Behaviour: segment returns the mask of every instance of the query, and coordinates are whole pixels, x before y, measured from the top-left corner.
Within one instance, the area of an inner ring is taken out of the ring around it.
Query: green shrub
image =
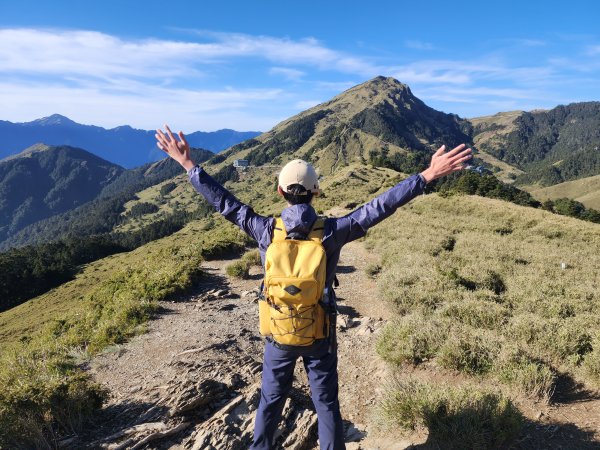
[[[426,427],[429,433],[427,443],[439,448],[450,449],[484,449],[505,448],[519,433],[522,427],[523,417],[509,399],[500,394],[468,387],[458,388],[446,385],[435,385],[412,381],[395,381],[389,387],[382,403],[382,415],[387,424],[411,430],[421,426]]]
[[[65,348],[58,348],[47,351],[38,350],[14,353],[4,359],[0,373],[0,443],[0,448],[55,448],[57,439],[62,435],[72,434],[80,430],[87,420],[102,404],[106,397],[106,392],[98,385],[92,382],[90,376],[77,368],[65,353]]]
[[[247,262],[242,260],[238,260],[226,266],[226,273],[230,276],[235,278],[246,279],[249,277],[249,266]]]
[[[594,343],[594,348],[592,352],[588,353],[585,357],[583,366],[588,375],[593,379],[596,385],[600,385],[600,340],[596,340]]]
[[[446,337],[449,327],[447,323],[442,320],[435,320],[427,318],[420,314],[413,314],[402,318],[395,322],[388,324],[384,329],[377,343],[377,352],[384,360],[398,365],[404,363],[417,364],[434,357],[440,346]]]
[[[246,262],[249,266],[262,266],[262,261],[260,255],[260,253],[258,249],[252,249],[254,250],[247,251],[242,257],[242,261]]]
[[[577,317],[543,319],[533,315],[522,315],[511,322],[507,332],[513,340],[527,345],[534,351],[536,356],[540,356],[557,364],[562,364],[566,362],[574,366],[580,365],[587,354],[593,350],[590,323]]]
[[[145,202],[141,202],[143,203],[138,203],[134,204],[129,212],[129,216],[134,217],[140,217],[144,215],[153,213],[158,212],[159,208],[156,204]]]
[[[177,186],[177,184],[173,182],[169,182],[161,186],[160,190],[160,194],[161,196],[165,196],[174,190]]]
[[[502,327],[507,322],[510,312],[505,306],[487,301],[473,300],[466,300],[461,302],[455,302],[447,304],[441,311],[444,316],[455,319],[462,323],[478,328],[495,329]]]
[[[557,377],[554,371],[545,363],[539,360],[535,360],[528,355],[523,349],[516,347],[506,347],[501,353],[496,364],[496,371],[500,380],[515,388],[518,393],[537,399],[545,401],[549,401],[555,389]]]
[[[499,343],[486,336],[473,332],[465,330],[453,330],[454,332],[441,346],[438,355],[438,361],[442,367],[458,370],[473,375],[485,374],[491,370],[495,358],[499,351]]]

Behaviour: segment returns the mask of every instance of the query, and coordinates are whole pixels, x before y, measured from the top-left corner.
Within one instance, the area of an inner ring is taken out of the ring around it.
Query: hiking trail
[[[234,258],[203,262],[204,275],[198,287],[192,294],[160,303],[160,309],[155,319],[148,323],[148,332],[134,338],[126,344],[112,347],[91,361],[89,370],[95,380],[109,390],[111,396],[88,432],[65,444],[74,448],[100,448],[113,450],[142,448],[239,450],[248,448],[251,443],[255,409],[258,403],[264,341],[258,333],[258,287],[262,278],[262,268],[253,267],[247,280],[231,279],[225,273],[225,268]],[[382,391],[390,378],[386,365],[374,350],[379,332],[392,315],[391,306],[379,297],[376,281],[368,277],[365,270],[369,264],[379,264],[379,256],[365,249],[361,241],[356,241],[344,246],[337,271],[340,285],[337,289],[339,312],[338,318],[339,396],[348,450],[395,450],[421,446],[426,440],[426,433],[421,429],[404,439],[386,435],[378,426],[376,412]],[[533,419],[513,448],[568,448],[574,430],[600,428],[600,399],[590,398],[582,401],[540,406],[525,412]],[[307,378],[300,360],[296,364],[293,389],[285,406],[277,442],[279,447],[288,450],[317,450],[316,418],[309,393]],[[403,375],[444,380],[454,375],[434,374],[418,368],[407,368]],[[563,428],[556,421],[565,423]]]

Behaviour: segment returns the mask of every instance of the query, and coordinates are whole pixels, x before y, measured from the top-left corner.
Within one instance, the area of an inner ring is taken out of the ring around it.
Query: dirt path
[[[250,280],[232,280],[225,275],[225,266],[232,261],[208,261],[203,265],[206,275],[194,295],[161,304],[160,314],[148,326],[148,333],[135,338],[125,345],[112,348],[91,362],[90,371],[96,380],[110,390],[110,400],[103,410],[94,431],[77,442],[100,448],[130,448],[147,436],[156,435],[149,448],[247,448],[252,431],[253,415],[260,379],[263,342],[257,331],[257,289],[261,276],[260,269],[255,267]],[[337,290],[340,310],[338,321],[340,401],[347,432],[348,448],[365,448],[370,439],[372,410],[385,377],[385,368],[374,349],[377,334],[389,316],[387,307],[377,296],[376,283],[365,274],[367,264],[378,262],[377,257],[366,251],[361,243],[353,243],[344,248],[338,270],[340,286]],[[286,408],[283,426],[285,430],[279,441],[286,448],[309,449],[316,448],[316,422],[310,401],[304,369],[300,363],[296,369],[294,391]],[[177,431],[171,436],[159,437],[172,430]],[[227,422],[227,426],[215,425],[221,421]]]
[[[263,345],[263,339],[258,335],[257,288],[261,278],[260,268],[254,268],[250,280],[231,280],[224,273],[230,260],[204,262],[205,276],[193,295],[161,304],[161,312],[148,326],[148,333],[135,338],[125,345],[112,348],[91,362],[90,371],[95,379],[110,391],[110,399],[98,418],[93,431],[73,442],[72,447],[108,448],[114,450],[123,448],[190,449],[247,449],[250,443],[255,409],[258,399]],[[385,365],[375,352],[377,334],[391,315],[390,307],[379,298],[375,280],[368,277],[365,270],[369,264],[380,262],[378,256],[366,250],[359,241],[344,247],[338,269],[340,286],[337,290],[340,314],[338,318],[340,401],[346,428],[347,449],[390,450],[421,446],[427,435],[418,432],[405,441],[387,437],[378,430],[375,412],[382,388],[388,378]],[[522,436],[513,448],[595,448],[584,443],[600,429],[600,400],[594,396],[576,397],[564,397],[551,406],[521,404],[529,419]],[[313,412],[302,364],[297,364],[294,386],[284,412],[278,444],[287,450],[316,450],[316,418]],[[423,372],[425,379],[432,374]]]

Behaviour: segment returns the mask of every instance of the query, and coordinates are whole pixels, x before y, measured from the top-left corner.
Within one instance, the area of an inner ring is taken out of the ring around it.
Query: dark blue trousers
[[[276,346],[271,342],[267,340],[265,346],[262,379],[261,396],[255,420],[254,439],[251,449],[256,450],[273,450],[273,438],[278,425],[286,398],[291,389],[296,359],[302,357],[309,381],[312,399],[317,413],[319,442],[321,450],[345,450],[343,425],[340,411],[338,397],[337,354],[329,351],[329,343],[325,340],[319,341],[308,347],[298,347],[285,350]]]

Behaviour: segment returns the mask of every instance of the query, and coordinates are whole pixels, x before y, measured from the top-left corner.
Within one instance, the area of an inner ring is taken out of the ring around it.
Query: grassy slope
[[[178,207],[192,211],[197,205],[196,193],[187,180],[187,176],[183,174],[142,190],[136,194],[138,198],[130,201],[125,204],[125,210],[121,215],[126,216],[134,205],[140,203],[151,203],[155,204],[159,207],[159,211],[139,217],[129,218],[118,226],[113,230],[119,232],[126,232],[135,231],[155,221],[160,220],[160,216],[164,214],[170,214]],[[177,187],[164,197],[160,195],[160,190],[162,186],[171,182],[177,183]]]
[[[380,352],[387,360],[400,364],[434,361],[434,366],[456,369],[467,374],[485,375],[508,384],[518,393],[546,399],[554,387],[556,371],[563,372],[592,386],[600,384],[600,282],[597,275],[600,270],[600,226],[496,200],[476,197],[452,197],[447,199],[432,195],[416,200],[370,232],[366,243],[382,254],[383,271],[379,283],[382,296],[396,304],[399,315],[398,322],[389,328],[381,342]]]
[[[152,260],[153,255],[157,254],[162,250],[172,250],[184,244],[197,244],[202,248],[207,248],[214,244],[217,239],[224,239],[213,230],[205,231],[209,220],[191,222],[179,232],[172,235],[147,244],[133,251],[110,256],[89,264],[85,268],[75,279],[25,303],[0,314],[0,353],[17,343],[20,339],[34,335],[39,329],[44,329],[46,325],[63,318],[83,314],[85,307],[84,297],[94,290],[100,283],[109,279],[112,275],[129,267],[134,268],[139,266],[146,260]],[[214,220],[228,231],[234,229],[227,222],[219,218]],[[238,233],[230,235],[240,240]]]
[[[480,151],[477,155],[478,158],[500,170],[495,174],[500,180],[506,183],[512,183],[515,177],[523,173],[523,171],[500,160],[485,151],[487,147],[493,148],[497,146],[501,146],[505,135],[506,135],[515,129],[514,121],[522,114],[522,111],[513,111],[500,113],[490,116],[486,116],[469,119],[475,128],[486,131],[475,132],[474,140],[474,144]]]
[[[600,175],[562,183],[544,188],[540,188],[536,186],[523,187],[527,190],[538,200],[543,201],[549,199],[553,200],[566,197],[581,202],[588,208],[600,210]]]
[[[0,346],[5,346],[32,332],[40,325],[77,309],[79,300],[94,286],[118,269],[136,263],[158,249],[174,245],[181,237],[201,234],[202,222],[193,222],[179,232],[155,242],[150,243],[130,253],[118,254],[90,264],[75,280],[15,308],[0,314]],[[315,206],[317,210],[323,211],[335,206],[351,207],[368,200],[398,182],[403,176],[392,170],[352,164],[321,181],[325,197],[316,199]],[[232,189],[240,199],[252,205],[257,212],[267,215],[276,215],[284,205],[275,192],[276,167],[253,168],[243,173],[239,182],[230,184]],[[466,197],[464,202],[480,214],[492,205],[495,206],[486,213],[495,228],[502,228],[513,220],[515,206],[502,202],[483,199],[472,200]],[[577,220],[564,218],[527,208],[515,214],[540,221],[539,215],[544,215],[544,221],[555,226],[560,232],[564,232],[563,227],[568,226],[584,230],[595,230],[598,226],[586,224]],[[162,209],[169,210],[176,200],[181,208],[192,209],[196,204],[197,195],[182,176],[179,186],[167,196],[171,199],[162,205]],[[145,201],[158,201],[160,185],[142,191],[139,197]],[[587,255],[574,246],[577,241],[557,239],[562,248],[569,248],[568,253],[574,255]],[[448,211],[449,216],[460,215],[464,206],[461,201],[437,199],[444,205],[454,205],[457,211]],[[436,222],[439,211],[424,211],[427,217],[431,216],[431,227]],[[522,237],[517,233],[504,239],[519,242]],[[472,226],[472,217],[462,217],[467,227]],[[397,220],[405,214],[408,209],[399,211],[392,220]],[[474,232],[480,241],[485,234],[480,230]],[[540,254],[547,255],[551,252],[546,249]],[[544,248],[548,243],[542,242],[540,248]],[[480,204],[481,211],[477,210],[476,204]],[[218,218],[219,223],[227,223]],[[561,260],[569,259],[565,256]]]

